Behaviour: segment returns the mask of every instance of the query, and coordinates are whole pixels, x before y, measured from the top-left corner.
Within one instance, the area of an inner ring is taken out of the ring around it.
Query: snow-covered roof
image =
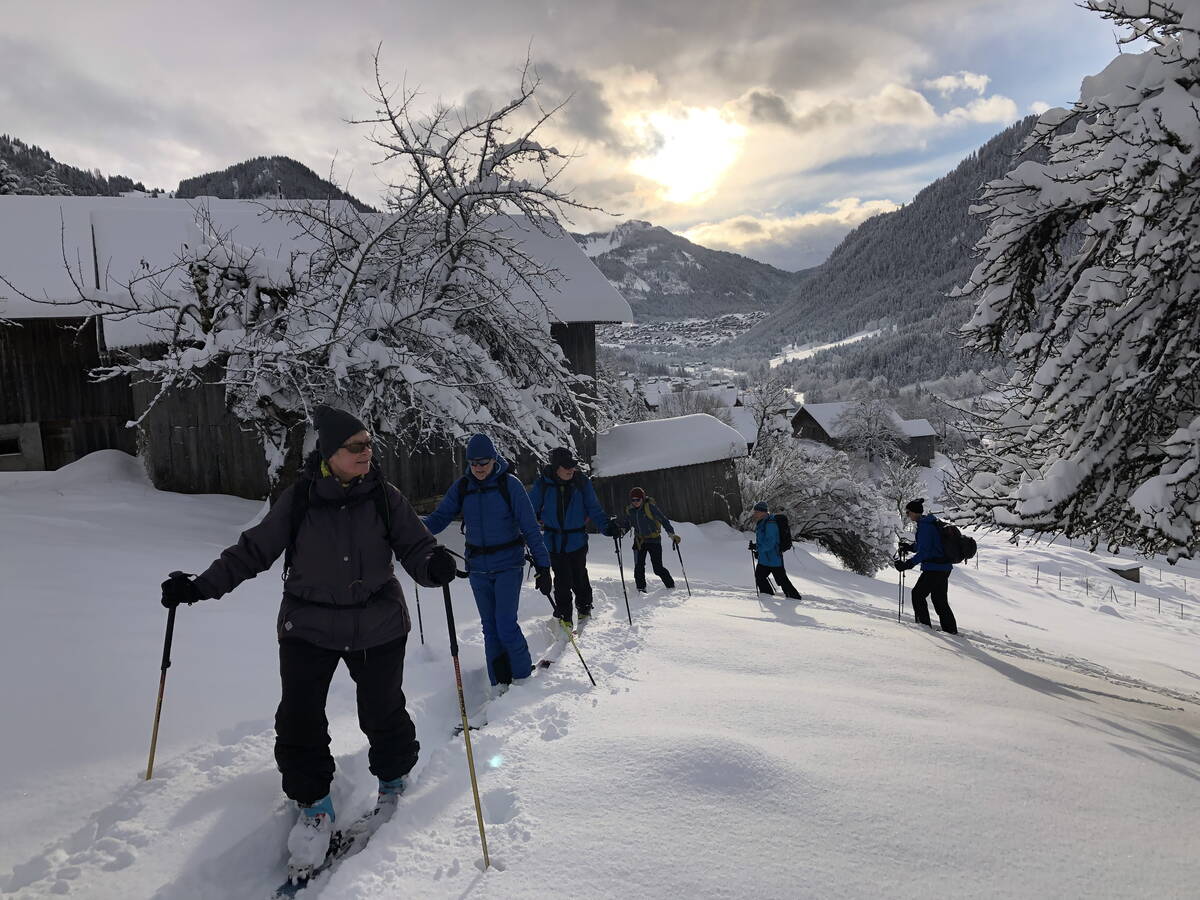
[[[838,437],[845,429],[844,423],[839,423],[842,417],[854,404],[850,401],[822,403],[805,403],[800,410],[807,411],[826,433],[831,437]],[[897,430],[906,438],[937,436],[937,432],[926,419],[905,420],[889,407],[888,411]]]
[[[755,414],[749,407],[741,406],[733,406],[723,410],[734,428],[741,434],[747,443],[754,443],[758,436],[758,424]]]
[[[286,260],[294,253],[311,249],[315,243],[295,222],[270,212],[312,201],[191,199],[19,196],[0,196],[0,275],[13,284],[15,291],[0,283],[0,316],[15,319],[88,315],[92,307],[78,302],[78,293],[63,265],[64,253],[87,289],[118,290],[143,263],[161,269],[174,261],[196,218],[206,217],[217,231],[242,247],[258,250],[270,260]],[[554,318],[563,323],[631,321],[632,309],[568,234],[545,235],[522,218],[496,219],[498,232],[522,243],[524,251],[540,263],[561,272],[557,289],[543,292]],[[137,339],[131,322],[114,326],[109,346],[120,346]],[[69,307],[26,301],[16,291],[38,298],[73,302]]]
[[[612,476],[665,469],[746,456],[746,439],[737,431],[706,413],[615,426],[597,436],[597,451],[592,463],[593,475]]]

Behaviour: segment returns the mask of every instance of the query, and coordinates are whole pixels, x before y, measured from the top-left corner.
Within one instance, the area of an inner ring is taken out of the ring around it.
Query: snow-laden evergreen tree
[[[74,194],[61,180],[56,167],[52,166],[35,178],[36,193],[49,196],[70,196]]]
[[[0,195],[11,194],[16,194],[20,191],[21,185],[21,180],[9,166],[5,160],[0,159]]]
[[[847,454],[814,442],[793,439],[790,435],[767,431],[749,457],[738,460],[739,487],[747,506],[757,501],[766,501],[773,512],[786,514],[796,540],[813,541],[831,552],[851,571],[869,577],[889,563],[896,544],[896,535],[899,524],[893,510],[870,482],[857,476]]]
[[[1060,533],[1147,552],[1167,552],[1171,559],[1192,555],[1200,536],[1200,181],[1200,1],[1089,0],[1087,6],[1125,28],[1125,42],[1148,41],[1149,51],[1118,56],[1101,74],[1084,80],[1081,98],[1071,110],[1053,109],[1040,116],[1029,143],[1042,149],[1044,161],[1025,161],[985,188],[978,208],[990,225],[978,248],[982,257],[962,292],[975,299],[975,313],[964,331],[972,348],[1006,355],[1015,369],[1001,396],[977,419],[982,445],[968,454],[954,494],[977,522],[1009,529]]]
[[[524,447],[542,455],[555,445],[572,445],[571,428],[589,429],[588,412],[598,405],[592,380],[573,374],[550,332],[551,314],[543,298],[561,280],[551,261],[533,257],[523,242],[537,231],[560,237],[559,216],[576,203],[556,185],[567,157],[534,137],[551,113],[535,103],[536,76],[527,65],[514,99],[482,115],[442,104],[425,116],[415,111],[415,92],[396,93],[384,80],[377,61],[371,141],[385,154],[380,169],[389,184],[384,214],[364,213],[348,204],[314,201],[288,214],[315,240],[316,249],[278,266],[232,244],[204,221],[184,260],[167,272],[146,272],[131,280],[127,296],[95,295],[108,314],[156,322],[165,350],[109,368],[103,375],[132,374],[158,382],[164,394],[216,377],[225,383],[228,408],[262,435],[273,479],[299,462],[305,422],[314,404],[328,402],[353,410],[379,434],[408,451],[443,446],[482,429],[510,451]]]

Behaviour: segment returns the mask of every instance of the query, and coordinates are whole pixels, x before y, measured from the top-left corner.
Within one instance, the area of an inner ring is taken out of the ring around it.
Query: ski
[[[338,862],[356,854],[364,849],[370,838],[395,809],[394,804],[383,807],[378,807],[358,818],[342,829],[336,830],[331,837],[329,849],[324,859],[306,874],[292,875],[272,893],[271,899],[292,898],[312,884],[319,876],[335,867]]]

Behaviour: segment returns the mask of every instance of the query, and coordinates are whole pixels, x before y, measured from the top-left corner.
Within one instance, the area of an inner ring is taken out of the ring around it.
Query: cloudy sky
[[[374,151],[347,119],[368,115],[373,51],[381,43],[384,70],[394,81],[420,86],[423,100],[478,103],[505,96],[529,53],[541,78],[543,103],[572,98],[550,127],[554,143],[579,154],[567,174],[580,199],[620,215],[651,220],[707,245],[737,251],[791,269],[817,263],[844,232],[870,215],[904,202],[988,138],[1025,114],[1076,99],[1081,77],[1100,70],[1117,53],[1110,24],[1066,0],[597,0],[443,0],[437,3],[378,0],[174,3],[174,1],[5,4],[0,42],[0,130],[40,145],[61,161],[172,189],[181,179],[259,155],[288,154],[324,174],[332,169],[353,194],[378,202],[382,182]],[[586,217],[575,224],[583,230],[602,224]]]

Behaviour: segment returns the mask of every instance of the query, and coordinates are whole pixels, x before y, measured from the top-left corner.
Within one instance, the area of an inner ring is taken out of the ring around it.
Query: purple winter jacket
[[[260,523],[248,529],[194,581],[204,598],[218,598],[271,567],[284,552],[290,539],[292,507],[297,489],[310,490],[308,507],[298,532],[277,623],[279,639],[301,639],[328,649],[357,651],[387,643],[406,635],[412,626],[401,586],[395,575],[393,561],[397,557],[405,570],[419,585],[434,587],[427,574],[428,560],[437,542],[396,486],[385,482],[391,530],[386,530],[374,498],[381,472],[375,468],[344,488],[334,476],[303,477],[284,491]]]

